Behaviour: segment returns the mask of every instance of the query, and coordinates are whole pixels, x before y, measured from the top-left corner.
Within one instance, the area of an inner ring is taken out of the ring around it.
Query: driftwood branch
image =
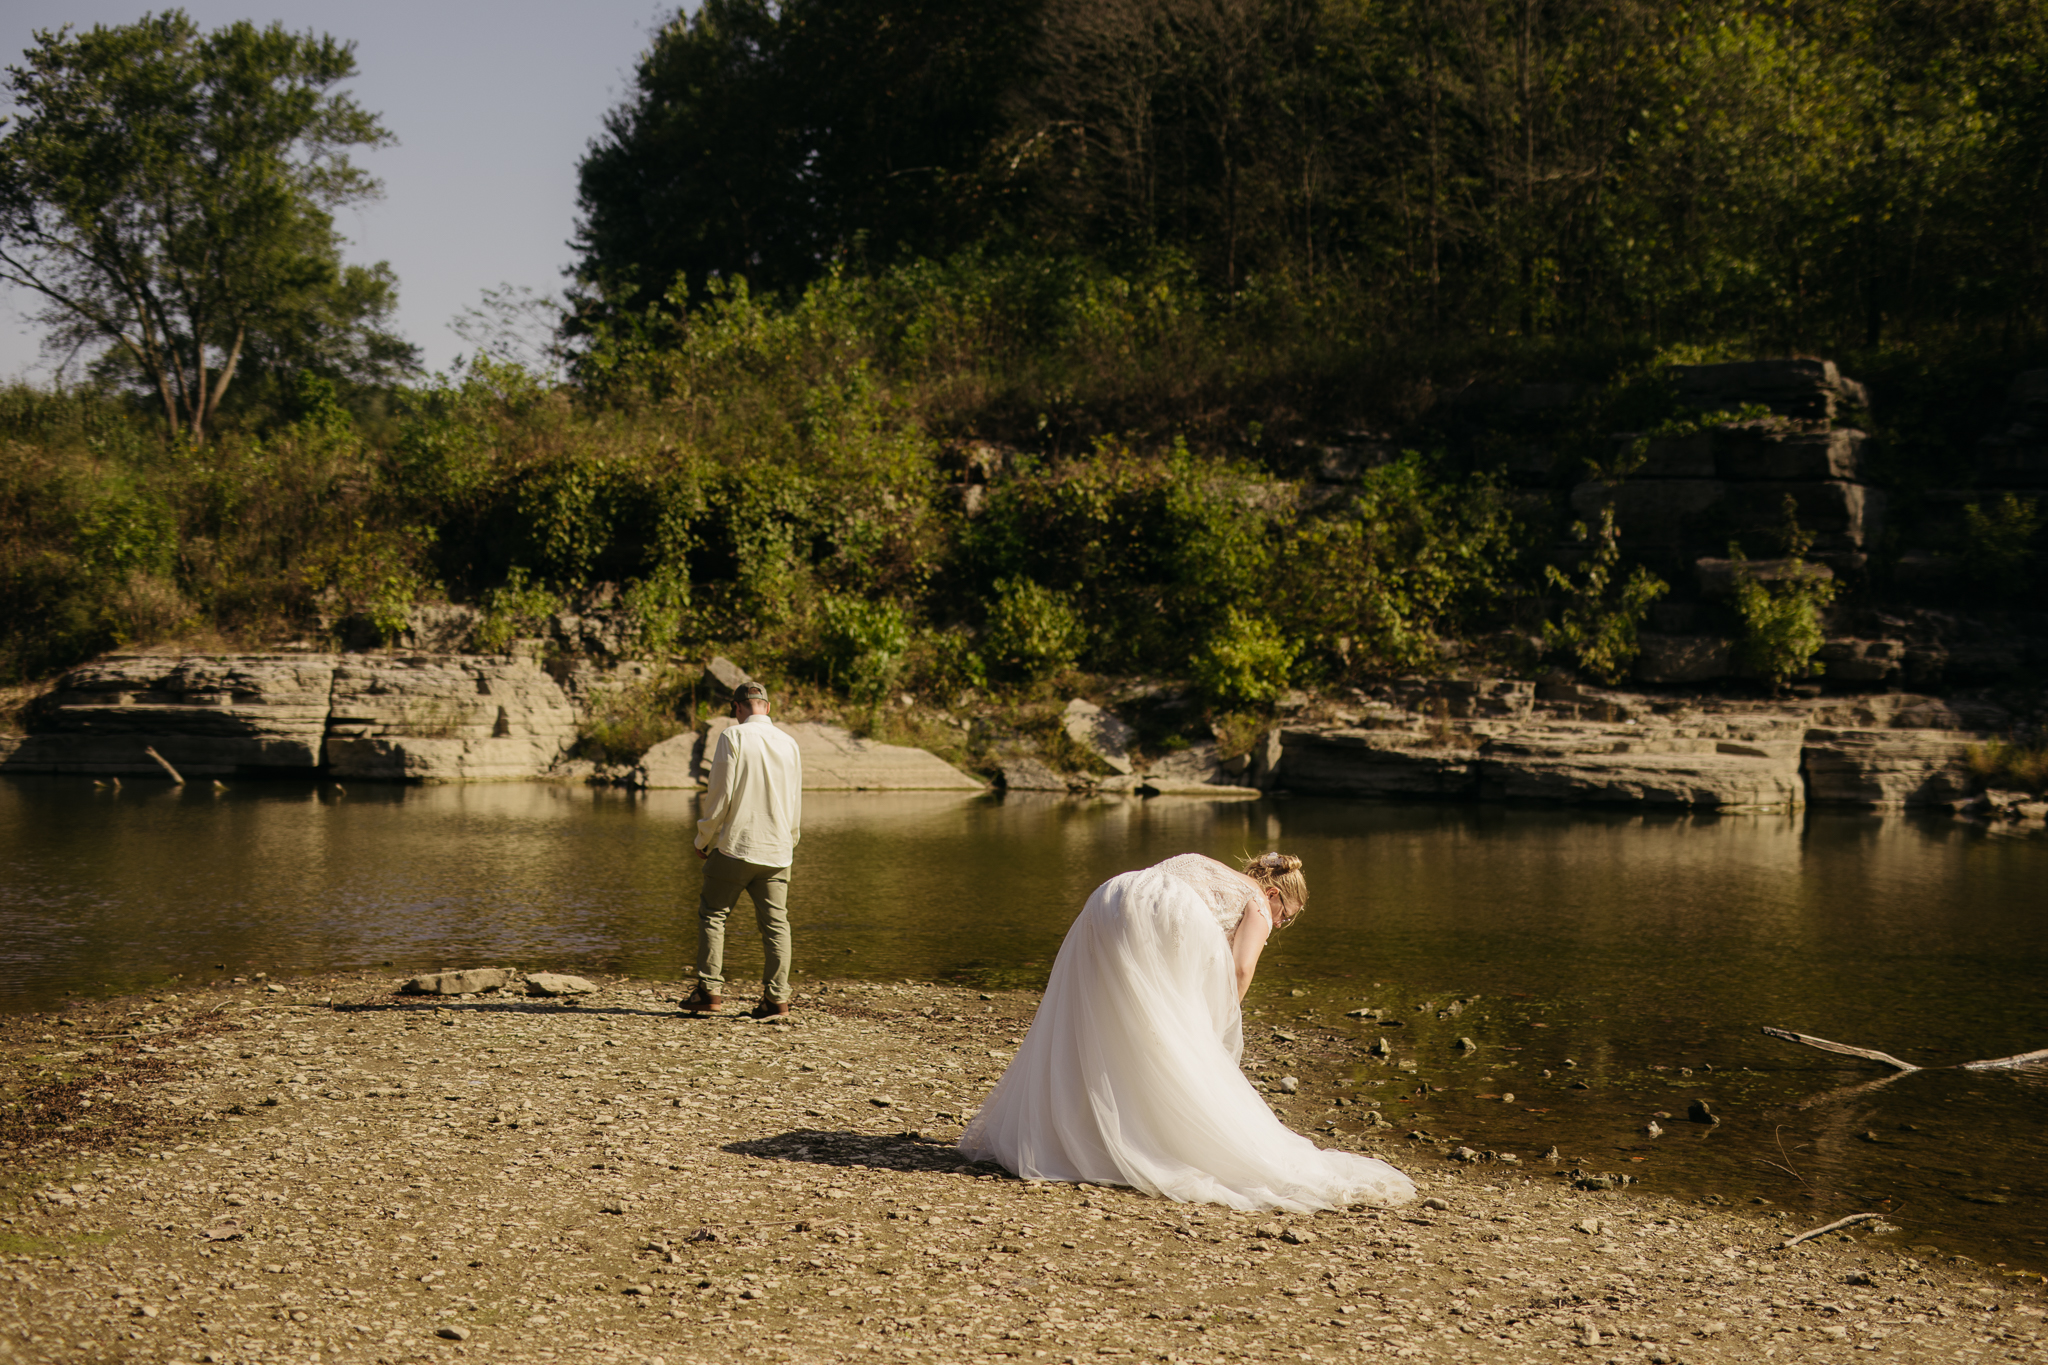
[[[145,746],[145,753],[163,768],[175,785],[183,785],[184,781],[181,775],[168,760],[164,759],[153,747]]]
[[[1921,1068],[1879,1051],[1851,1046],[1779,1028],[1764,1026],[1760,1031],[1768,1036],[1838,1054],[1877,1062],[1895,1068],[1894,1074],[1838,1089],[1802,1102],[1796,1107],[1805,1109],[1868,1092],[1923,1069],[1955,1069],[1981,1071],[2014,1068],[2048,1062],[2048,1048],[2007,1057],[1954,1064],[1945,1067]]]
[[[1882,1215],[1875,1212],[1863,1212],[1848,1216],[1790,1238],[1780,1245],[1780,1250],[1789,1249],[1803,1242],[1860,1222],[1877,1219]]]
[[[1878,1062],[1892,1067],[1903,1073],[1916,1071],[1920,1068],[1883,1052],[1856,1047],[1765,1025],[1761,1030],[1765,1035],[1830,1052]]]
[[[1987,1070],[2021,1066],[2039,1062],[2048,1061],[2048,1049],[2045,1049],[2002,1058],[1962,1063],[1958,1069],[1977,1070]]]

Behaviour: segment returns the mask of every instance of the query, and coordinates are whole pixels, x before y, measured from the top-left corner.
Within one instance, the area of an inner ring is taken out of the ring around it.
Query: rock
[[[1480,797],[1491,800],[1543,800],[1582,803],[1683,806],[1753,810],[1793,809],[1805,803],[1805,785],[1800,776],[1800,747],[1790,742],[1736,742],[1652,734],[1641,730],[1588,729],[1571,732],[1520,735],[1489,740],[1477,763]]]
[[[400,989],[405,994],[452,996],[498,990],[509,984],[512,978],[509,972],[497,968],[477,968],[424,974],[410,978]]]
[[[1832,639],[1827,641],[1815,656],[1815,662],[1823,667],[1825,678],[1834,683],[1867,686],[1882,684],[1897,678],[1901,673],[1909,652],[1905,644],[1895,640]]]
[[[163,776],[162,770],[143,750],[153,746],[189,780],[251,772],[312,770],[320,766],[336,660],[331,654],[280,654],[213,657],[110,655],[68,671],[30,707],[25,719],[29,732],[0,763],[5,771]]]
[[[1277,754],[1255,768],[1265,769],[1256,784],[1264,789],[1283,788],[1296,793],[1321,795],[1457,797],[1473,795],[1477,784],[1476,745],[1468,736],[1454,736],[1448,745],[1429,735],[1403,731],[1346,729],[1318,730],[1289,728],[1268,733],[1277,740]]]
[[[1448,1211],[1450,1206],[1447,1201],[1439,1197],[1429,1197],[1421,1201],[1420,1209],[1431,1211]]]
[[[1378,1037],[1370,1046],[1368,1050],[1371,1055],[1382,1057],[1391,1056],[1391,1047],[1386,1038]]]
[[[1364,1007],[1346,1012],[1345,1017],[1359,1019],[1377,1018],[1381,1011],[1370,1007]]]
[[[1797,580],[1828,581],[1835,577],[1828,565],[1793,559],[1742,559],[1702,557],[1694,561],[1694,573],[1701,597],[1711,600],[1728,599],[1735,595],[1737,584],[1746,578],[1766,585]]]
[[[1868,395],[1862,384],[1842,376],[1832,360],[1789,358],[1671,367],[1670,378],[1680,404],[1698,410],[1734,410],[1746,404],[1761,404],[1781,416],[1811,421],[1832,421],[1839,407],[1868,405]]]
[[[598,988],[595,984],[580,976],[542,972],[527,974],[526,981],[528,994],[535,996],[558,997],[594,993]]]
[[[1255,788],[1235,784],[1234,779],[1245,773],[1250,766],[1247,756],[1235,756],[1228,763],[1218,758],[1214,741],[1204,741],[1156,760],[1142,776],[1140,789],[1151,795],[1218,795],[1256,793]]]
[[[1290,1227],[1282,1233],[1282,1240],[1293,1245],[1304,1245],[1315,1242],[1318,1238],[1314,1232],[1306,1228],[1300,1227]]]
[[[1721,1122],[1720,1117],[1713,1112],[1708,1102],[1703,1100],[1693,1100],[1688,1107],[1688,1120],[1695,1123],[1716,1125]]]
[[[1456,1147],[1447,1154],[1449,1159],[1469,1163],[1476,1162],[1481,1159],[1481,1153],[1471,1147],[1463,1145]]]
[[[1283,1230],[1279,1224],[1270,1222],[1256,1225],[1253,1230],[1253,1236],[1262,1239],[1280,1239],[1283,1235]]]
[[[722,656],[715,656],[706,664],[698,686],[703,697],[719,710],[730,710],[731,698],[735,689],[753,680],[743,669]]]
[[[715,759],[719,739],[725,730],[737,723],[730,714],[713,716],[707,723],[705,732],[693,750],[693,773],[700,781],[707,778]]]
[[[1062,725],[1069,738],[1120,774],[1131,774],[1135,768],[1127,752],[1137,733],[1114,714],[1082,698],[1073,698],[1068,704],[1062,716]]]
[[[381,658],[345,658],[335,667],[326,746],[327,767],[335,777],[422,781],[531,779],[545,774],[576,736],[578,716],[554,678],[526,660],[502,660],[473,656],[397,656]]]
[[[1006,791],[1068,792],[1069,788],[1068,780],[1041,760],[1027,757],[1005,763],[999,771],[999,785]]]
[[[1280,1078],[1278,1082],[1279,1089],[1288,1094],[1296,1094],[1299,1089],[1299,1079],[1289,1074]]]
[[[1665,684],[1702,682],[1731,676],[1735,672],[1733,641],[1725,637],[1696,635],[1681,636],[1644,633],[1638,639],[1639,651],[1634,668],[1635,677],[1644,683]]]
[[[1665,1130],[1653,1119],[1644,1126],[1643,1133],[1652,1138],[1661,1137]]]
[[[470,1328],[451,1325],[438,1328],[435,1335],[439,1338],[452,1341],[468,1341],[472,1334]]]
[[[661,741],[647,750],[633,770],[632,785],[644,789],[694,789],[701,786],[697,773],[702,737],[693,732],[685,732]]]
[[[857,737],[841,727],[797,721],[782,727],[796,739],[803,759],[804,790],[983,790],[984,784],[923,749],[883,744]]]
[[[1802,763],[1810,798],[1814,803],[1893,807],[1945,804],[1965,797],[1974,783],[1968,767],[1968,749],[1984,736],[1944,731],[1904,729],[1815,729],[1806,732]]]
[[[1476,1052],[1479,1046],[1472,1038],[1460,1036],[1454,1045],[1456,1050],[1467,1053]]]

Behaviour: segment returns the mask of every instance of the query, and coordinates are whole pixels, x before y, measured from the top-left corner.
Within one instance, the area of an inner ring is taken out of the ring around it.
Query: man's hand
[[[697,856],[702,860],[708,860],[710,853],[710,849],[701,847],[696,849]]]

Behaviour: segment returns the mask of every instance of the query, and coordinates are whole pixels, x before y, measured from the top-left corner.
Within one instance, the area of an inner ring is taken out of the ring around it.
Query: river
[[[815,977],[944,979],[993,988],[1036,987],[1087,892],[1108,875],[1190,849],[1225,858],[1273,846],[1302,856],[1312,883],[1308,914],[1272,942],[1248,1006],[1250,1051],[1295,1020],[1333,1021],[1418,1060],[1418,1081],[1386,1087],[1397,1123],[1517,1156],[1540,1175],[1551,1145],[1593,1169],[1636,1173],[1648,1188],[1784,1210],[1795,1226],[1862,1209],[1883,1210],[1916,1243],[2012,1269],[2048,1270],[2048,1069],[1919,1072],[1858,1094],[1801,1105],[1886,1071],[1760,1036],[1767,1024],[1878,1049],[1930,1066],[2048,1048],[2048,839],[1993,835],[1946,819],[1828,813],[1726,817],[1304,800],[1081,802],[1049,798],[811,793],[792,896],[801,983]],[[388,980],[432,968],[490,965],[680,977],[694,953],[693,794],[626,795],[533,784],[419,788],[242,783],[230,791],[26,778],[0,780],[0,1010],[51,1010],[71,995],[153,991],[225,976],[361,969]],[[737,983],[758,969],[758,943],[741,910],[728,971]],[[1686,1122],[1694,1098],[1725,1116],[1719,1127]],[[1361,1005],[1390,1011],[1386,1025],[1340,1018]]]

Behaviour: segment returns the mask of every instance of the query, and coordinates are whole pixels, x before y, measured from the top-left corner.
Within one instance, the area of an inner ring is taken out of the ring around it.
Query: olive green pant
[[[780,1003],[788,1001],[792,947],[787,905],[790,868],[763,866],[736,859],[714,848],[705,862],[703,888],[700,896],[697,973],[700,984],[711,994],[724,995],[723,963],[726,919],[744,890],[753,901],[764,948],[763,999]]]

